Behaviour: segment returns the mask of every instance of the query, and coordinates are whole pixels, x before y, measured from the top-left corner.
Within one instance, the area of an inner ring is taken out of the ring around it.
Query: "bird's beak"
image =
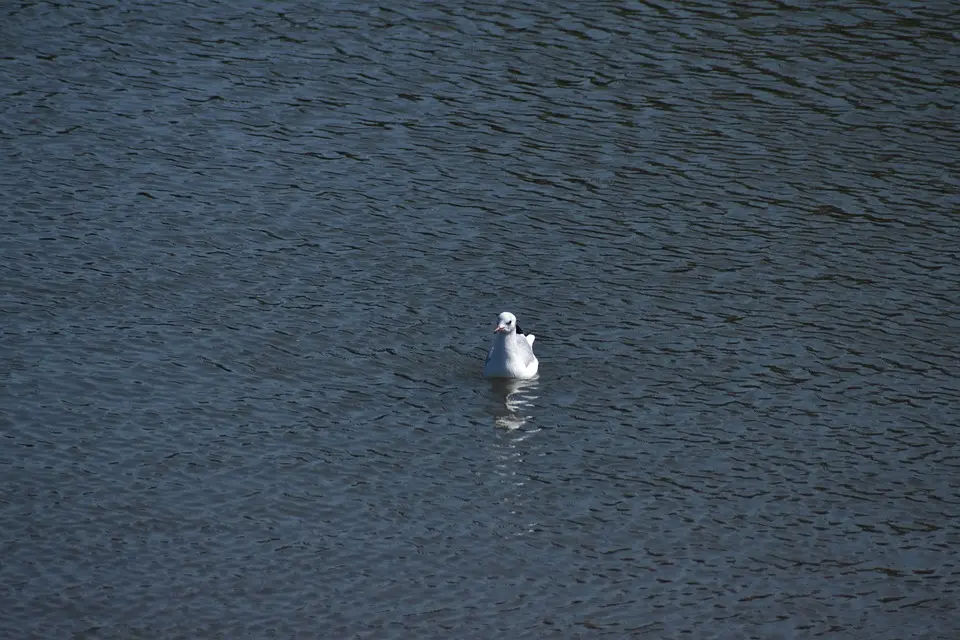
[[[494,333],[503,333],[507,331],[507,327],[504,325],[499,325],[494,329]]]

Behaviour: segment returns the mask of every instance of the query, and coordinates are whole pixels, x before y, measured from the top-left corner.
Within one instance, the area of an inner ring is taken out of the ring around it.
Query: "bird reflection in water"
[[[496,407],[493,412],[496,427],[512,431],[516,431],[522,427],[531,419],[535,401],[539,396],[535,394],[539,384],[537,378],[527,379],[514,379],[491,379],[491,391],[496,401]]]
[[[525,469],[525,459],[529,451],[529,439],[541,429],[527,423],[533,420],[534,403],[538,398],[538,378],[527,379],[491,379],[491,398],[494,402],[492,413],[495,426],[500,435],[491,443],[494,456],[491,470],[512,488],[502,497],[503,506],[509,510],[504,516],[504,522],[512,523],[517,529],[512,534],[519,536],[532,534],[538,525],[535,517],[530,517],[537,511],[533,506],[537,498],[525,488],[529,480],[529,471]]]

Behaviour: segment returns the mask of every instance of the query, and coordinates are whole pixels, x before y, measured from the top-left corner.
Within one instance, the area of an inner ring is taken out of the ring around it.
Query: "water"
[[[4,11],[0,68],[2,390],[0,394],[0,633],[8,638],[471,637],[951,638],[960,633],[960,456],[958,447],[960,291],[956,106],[957,15],[951,3],[830,3],[826,5],[694,3],[210,3],[20,4]],[[497,312],[511,310],[537,339],[542,374],[532,383],[490,383],[479,376]]]

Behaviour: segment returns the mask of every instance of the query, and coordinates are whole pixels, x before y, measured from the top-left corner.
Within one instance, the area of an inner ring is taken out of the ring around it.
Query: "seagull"
[[[484,377],[507,378],[532,378],[537,374],[539,363],[533,352],[532,346],[535,339],[535,335],[524,335],[518,324],[515,315],[509,312],[502,312],[498,318],[498,323],[494,331],[495,337],[484,366],[483,373]]]

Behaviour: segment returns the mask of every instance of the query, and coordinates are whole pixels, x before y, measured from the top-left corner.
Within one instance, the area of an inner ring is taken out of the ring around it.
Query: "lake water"
[[[77,4],[19,3],[6,8],[0,31],[0,372],[0,635],[6,638],[953,638],[960,634],[960,245],[957,103],[960,15],[950,2],[497,2],[93,2]],[[491,382],[479,376],[496,316],[508,309],[536,339],[541,375],[526,383]]]

